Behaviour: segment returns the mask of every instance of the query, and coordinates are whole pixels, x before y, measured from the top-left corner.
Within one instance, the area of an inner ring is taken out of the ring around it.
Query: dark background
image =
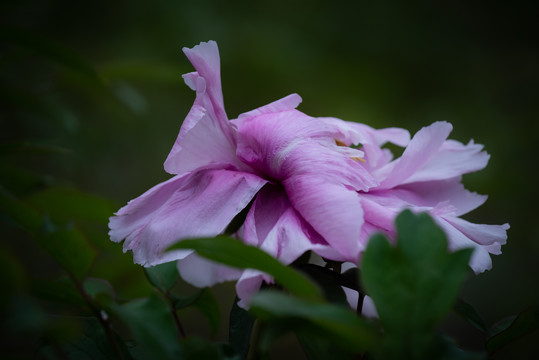
[[[183,83],[180,75],[193,70],[180,50],[213,38],[220,47],[225,104],[230,118],[296,91],[304,98],[299,109],[312,116],[333,116],[378,127],[404,127],[413,132],[435,121],[446,120],[454,124],[453,139],[481,143],[492,156],[487,169],[464,177],[467,188],[490,196],[486,204],[465,217],[477,223],[510,224],[508,244],[503,247],[503,255],[493,258],[493,270],[478,276],[469,276],[461,297],[476,306],[489,324],[539,302],[538,269],[539,244],[536,140],[539,128],[537,103],[539,72],[536,2],[414,1],[277,1],[265,2],[202,0],[196,1],[86,1],[3,1],[0,10],[2,33],[0,49],[1,82],[0,141],[3,146],[26,140],[67,150],[44,155],[18,154],[8,158],[9,163],[91,193],[113,199],[120,206],[169,176],[161,168],[195,96]],[[450,318],[446,325],[465,347],[478,348],[482,340],[458,318]],[[31,260],[21,260],[29,272],[50,266],[47,261],[29,251]],[[128,281],[118,282],[119,291],[132,296],[137,294],[137,274]],[[17,255],[21,249],[7,241],[2,246]],[[101,262],[100,275],[106,277],[106,264]],[[528,346],[534,342],[529,336],[521,345]],[[132,260],[124,255],[124,265]]]

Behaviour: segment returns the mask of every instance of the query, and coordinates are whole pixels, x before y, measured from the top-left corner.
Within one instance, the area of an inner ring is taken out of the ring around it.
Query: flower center
[[[337,146],[346,147],[350,147],[347,145],[343,142],[337,139],[335,139],[335,142]],[[366,162],[366,160],[360,157],[349,157],[353,160],[359,162]]]

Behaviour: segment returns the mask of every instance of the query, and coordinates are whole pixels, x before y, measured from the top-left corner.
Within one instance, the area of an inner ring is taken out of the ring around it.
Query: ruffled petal
[[[198,105],[194,105],[188,115],[187,119],[196,119],[196,122],[190,130],[182,139],[178,138],[167,158],[164,164],[165,170],[170,173],[182,174],[208,165],[226,167],[234,167],[237,169],[243,169],[244,165],[240,162],[235,153],[235,148],[215,121],[211,118],[206,109]]]
[[[225,170],[202,170],[197,172],[175,177],[152,188],[138,198],[133,200],[111,217],[109,223],[111,240],[117,242],[125,238],[124,251],[133,250],[135,262],[147,266],[151,266],[185,257],[189,252],[184,251],[163,253],[166,248],[176,241],[185,238],[215,236],[222,232],[233,218],[237,214],[247,205],[259,189],[267,182],[263,179],[251,174]]]
[[[182,174],[205,166],[219,164],[223,167],[232,166],[240,170],[245,168],[235,155],[234,137],[231,126],[227,118],[223,103],[220,76],[219,53],[215,42],[211,41],[196,46],[192,49],[184,48],[185,53],[197,71],[184,75],[185,83],[197,92],[195,103],[183,123],[178,136],[164,164],[165,170],[172,174]]]
[[[341,184],[330,183],[320,177],[308,175],[300,175],[287,178],[283,183],[291,203],[300,214],[342,257],[349,261],[356,262],[359,254],[363,247],[359,242],[361,227],[363,223],[363,212],[358,193],[345,187]]]
[[[483,145],[475,144],[471,141],[466,145],[453,140],[446,140],[437,152],[431,157],[427,163],[402,183],[406,183],[421,182],[447,179],[483,169],[487,164],[490,156],[483,150]]]
[[[397,216],[401,211],[408,207],[407,203],[397,198],[380,194],[376,195],[372,194],[366,194],[360,197],[364,215],[364,231],[366,231],[368,235],[372,235],[375,232],[382,232],[394,239],[395,231],[395,227],[394,223]],[[365,247],[367,239],[363,235],[361,239]]]
[[[245,309],[249,309],[249,303],[251,299],[259,290],[263,282],[269,283],[273,283],[273,279],[267,275],[257,270],[251,269],[246,269],[236,284],[236,292],[239,299],[238,306]]]
[[[213,113],[220,122],[224,122],[228,120],[225,112],[221,85],[220,64],[220,59],[218,47],[216,41],[203,42],[192,48],[184,47],[182,50],[196,70],[197,77],[193,72],[184,76],[186,82],[192,89],[197,91],[197,99],[195,103],[203,106]],[[203,84],[198,81],[199,77],[204,80]],[[199,90],[202,96],[199,96]]]
[[[361,161],[356,159],[356,154],[352,153],[354,149],[338,146],[334,143],[325,143],[310,141],[306,141],[289,150],[283,161],[279,165],[279,174],[281,178],[286,178],[304,175],[308,175],[322,179],[326,181],[344,185],[357,191],[365,191],[377,185],[377,183]]]
[[[450,249],[455,250],[470,247],[474,249],[469,265],[476,274],[492,268],[492,261],[489,253],[496,254],[501,253],[501,245],[505,244],[507,236],[505,231],[509,228],[509,224],[499,225],[487,225],[473,224],[453,216],[434,216],[433,218],[447,234]]]
[[[315,118],[310,117],[296,110],[287,110],[271,113],[267,111],[253,111],[254,117],[242,116],[233,123],[237,129],[237,154],[240,159],[258,172],[278,181],[282,181],[288,177],[310,173],[325,178],[329,181],[341,183],[357,190],[365,190],[377,184],[369,172],[360,161],[364,155],[362,151],[337,145],[335,141],[336,128],[330,124]],[[286,105],[295,104],[292,100],[283,100],[283,104],[270,106],[269,110],[285,109]]]
[[[332,139],[330,129],[322,123],[296,110],[286,110],[273,113],[262,113],[253,117],[241,117],[233,123],[237,129],[237,156],[256,170],[270,177],[281,180],[282,176],[281,165],[292,150],[306,141],[313,141],[318,138]]]
[[[451,224],[470,239],[483,246],[489,246],[489,253],[497,254],[501,254],[501,246],[506,244],[507,236],[507,231],[509,228],[509,224],[497,225],[475,224],[457,217],[446,217],[446,221]]]
[[[246,243],[260,248],[279,260],[286,265],[290,264],[307,251],[312,250],[318,253],[337,255],[328,244],[297,212],[291,205],[283,188],[279,186],[266,185],[258,194],[246,218],[243,228],[242,237]]]
[[[290,95],[266,105],[263,106],[251,111],[239,115],[238,119],[231,121],[237,126],[242,122],[246,120],[260,115],[267,114],[275,113],[295,109],[302,102],[302,98],[297,94],[290,94]]]
[[[382,179],[379,189],[387,189],[403,183],[428,162],[440,148],[448,136],[452,129],[451,123],[443,122],[436,122],[431,125],[423,128],[413,137],[400,158],[377,170],[375,175],[378,179]]]
[[[425,211],[429,213],[448,236],[449,248],[453,250],[469,247],[476,249],[470,261],[470,267],[477,273],[491,268],[491,260],[489,254],[500,254],[502,245],[506,244],[508,224],[500,225],[492,225],[474,224],[462,219],[457,215],[481,204],[485,198],[473,193],[467,192],[459,182],[457,178],[448,180],[429,183],[416,183],[413,187],[397,188],[387,190],[375,191],[365,194],[360,194],[364,215],[364,224],[362,229],[361,240],[363,244],[373,232],[380,231],[390,236],[390,238],[395,238],[394,221],[397,215],[404,209],[410,209],[415,212]]]
[[[458,216],[465,214],[475,209],[481,205],[487,200],[487,196],[468,191],[464,187],[461,183],[461,177],[456,177],[443,180],[433,181],[417,182],[399,186],[393,189],[389,190],[393,196],[403,200],[414,206],[427,207],[434,207],[441,202],[448,201],[455,209],[455,214]]]
[[[410,140],[410,135],[408,131],[400,128],[395,128],[375,129],[367,125],[350,121],[346,121],[332,117],[320,117],[316,119],[321,121],[332,127],[335,131],[336,139],[348,145],[369,144],[373,144],[379,147],[389,142],[402,147],[406,146]]]
[[[336,118],[328,117],[323,118],[317,118],[335,129],[335,139],[348,146],[353,145],[361,145],[361,150],[365,151],[365,167],[372,171],[390,162],[394,157],[389,150],[380,147],[388,142],[399,146],[404,147],[410,142],[410,134],[406,129],[395,128],[375,129],[364,124],[345,121]]]

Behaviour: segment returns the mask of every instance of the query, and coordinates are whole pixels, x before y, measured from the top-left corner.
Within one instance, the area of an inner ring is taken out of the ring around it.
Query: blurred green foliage
[[[539,126],[536,102],[539,80],[539,54],[536,27],[537,2],[521,0],[509,3],[398,1],[281,1],[264,2],[207,0],[195,1],[96,1],[86,4],[57,0],[35,1],[5,1],[0,4],[0,219],[0,272],[2,279],[2,333],[4,353],[15,358],[31,358],[39,348],[46,359],[61,349],[42,346],[60,339],[104,353],[126,353],[126,349],[102,347],[99,339],[109,336],[97,327],[95,308],[112,309],[112,303],[122,303],[113,321],[122,324],[121,315],[141,308],[140,322],[149,303],[157,305],[159,314],[173,309],[184,317],[191,333],[210,334],[218,325],[213,295],[196,291],[180,281],[173,284],[182,301],[170,295],[167,280],[158,284],[107,238],[107,218],[125,202],[168,177],[161,166],[195,97],[179,76],[193,69],[179,50],[213,38],[220,45],[225,103],[230,118],[295,91],[305,99],[299,109],[313,116],[334,116],[379,127],[394,126],[409,128],[412,133],[436,120],[447,120],[454,124],[453,138],[465,142],[472,138],[492,155],[488,168],[463,179],[471,190],[491,195],[488,202],[467,217],[477,223],[512,224],[504,255],[495,257],[493,271],[467,279],[461,296],[479,310],[488,326],[502,318],[518,314],[523,308],[539,303],[538,274],[539,232],[536,227],[538,194],[533,176],[539,173],[535,139]],[[481,351],[486,335],[455,316],[442,325],[464,347]],[[497,349],[496,358],[524,358],[536,344],[538,331],[505,348],[494,337],[488,346]],[[227,286],[215,288],[224,320],[216,337],[224,340],[231,293]],[[531,310],[510,327],[515,334],[538,313]],[[201,325],[198,315],[181,304],[196,304],[209,321]],[[203,346],[195,341],[186,344],[184,353]],[[221,346],[213,349],[221,356],[231,350]],[[95,344],[80,345],[83,339],[94,339]]]
[[[363,282],[367,293],[372,297],[384,329],[384,344],[376,351],[375,356],[380,359],[417,359],[440,358],[440,342],[433,330],[451,308],[457,297],[462,283],[468,271],[468,263],[473,249],[464,249],[448,254],[446,237],[442,230],[425,214],[415,215],[409,211],[405,211],[395,220],[398,234],[397,247],[392,248],[386,238],[382,234],[374,235],[370,240],[362,261]]]

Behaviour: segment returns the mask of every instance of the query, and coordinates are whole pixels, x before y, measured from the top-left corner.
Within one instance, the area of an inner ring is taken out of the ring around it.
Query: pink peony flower
[[[124,240],[123,251],[132,250],[135,263],[150,266],[177,260],[180,276],[194,285],[202,287],[229,280],[238,280],[236,288],[243,307],[264,281],[271,282],[271,277],[254,270],[237,270],[205,260],[192,251],[182,250],[164,253],[164,249],[180,239],[213,236],[222,233],[233,218],[253,201],[245,221],[237,236],[244,242],[261,248],[285,264],[289,264],[309,250],[331,260],[357,262],[371,234],[377,230],[392,234],[394,217],[402,210],[408,208],[431,213],[447,233],[452,249],[473,246],[476,250],[470,264],[474,270],[481,271],[490,267],[489,253],[499,253],[508,226],[475,225],[458,217],[482,204],[486,198],[466,191],[460,183],[460,175],[484,168],[488,159],[481,146],[471,143],[466,145],[446,139],[451,129],[448,123],[436,123],[419,131],[412,140],[406,130],[394,128],[376,130],[364,124],[347,122],[333,118],[313,118],[295,109],[302,100],[296,93],[230,120],[225,113],[220,80],[219,54],[216,42],[211,41],[183,51],[197,71],[184,75],[185,83],[196,92],[196,99],[164,164],[165,170],[175,176],[163,183],[157,185],[119,210],[110,220],[110,237],[115,243]],[[393,160],[390,152],[381,146],[388,142],[406,148],[401,158]],[[362,145],[358,150],[350,145]]]

